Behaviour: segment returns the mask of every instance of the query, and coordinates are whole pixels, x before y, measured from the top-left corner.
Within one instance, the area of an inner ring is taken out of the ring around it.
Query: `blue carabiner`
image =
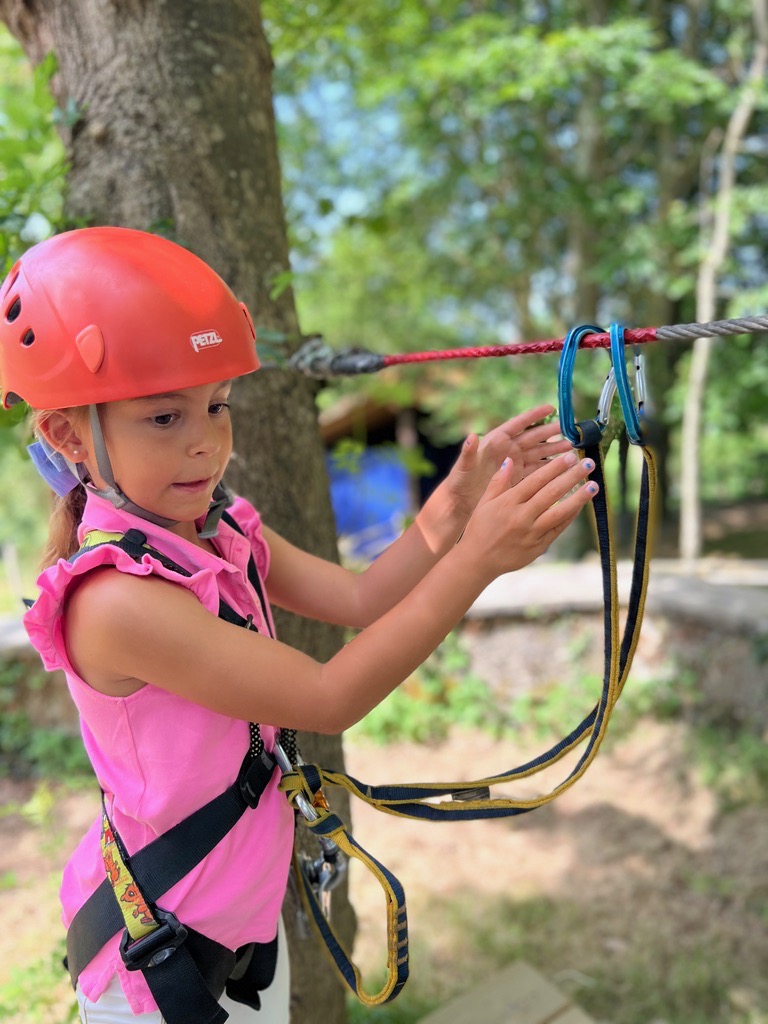
[[[625,354],[624,326],[614,322],[610,327],[611,357],[616,386],[619,396],[628,439],[632,444],[639,445],[643,444],[639,415],[642,411],[645,400],[645,382],[641,354],[635,355],[635,383],[637,398],[637,407],[628,376]]]
[[[601,328],[593,325],[581,325],[570,330],[565,339],[559,363],[558,372],[559,411],[561,433],[569,440],[574,447],[582,447],[584,443],[582,433],[578,430],[573,411],[572,389],[573,373],[577,349],[585,336],[592,334],[603,333]]]

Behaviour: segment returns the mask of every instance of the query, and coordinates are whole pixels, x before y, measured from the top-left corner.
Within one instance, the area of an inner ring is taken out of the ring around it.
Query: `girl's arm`
[[[70,659],[80,675],[96,690],[123,697],[149,682],[230,717],[322,732],[341,732],[372,709],[434,650],[493,578],[529,563],[546,549],[592,497],[591,484],[571,492],[585,477],[591,465],[568,456],[549,462],[513,488],[511,462],[494,475],[458,543],[419,582],[410,593],[324,664],[283,644],[226,623],[207,611],[190,591],[155,577],[136,577],[106,570],[88,574],[68,602],[65,620],[65,638]]]
[[[474,434],[467,439],[450,474],[435,490],[406,531],[395,541],[363,572],[356,573],[303,552],[269,529],[264,531],[271,551],[269,590],[271,600],[279,606],[308,617],[356,628],[367,626],[397,604],[457,542],[490,479],[507,457],[512,461],[512,483],[517,483],[542,465],[542,461],[570,449],[570,442],[557,439],[558,429],[555,424],[539,424],[555,410],[547,405],[537,407],[511,419],[480,439]]]

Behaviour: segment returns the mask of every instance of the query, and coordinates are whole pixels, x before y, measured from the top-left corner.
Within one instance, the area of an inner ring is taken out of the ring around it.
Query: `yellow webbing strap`
[[[294,857],[294,868],[303,905],[318,930],[324,946],[341,978],[362,1004],[373,1007],[390,1001],[396,997],[407,980],[409,969],[408,934],[405,892],[399,880],[384,866],[358,844],[339,817],[331,811],[320,809],[318,819],[305,824],[316,835],[332,840],[345,855],[358,861],[370,871],[383,891],[386,910],[386,977],[383,985],[377,992],[369,993],[364,987],[361,974],[337,936],[324,912],[313,886],[303,870],[298,857]]]
[[[135,941],[144,937],[157,929],[160,925],[153,918],[146,900],[126,864],[105,808],[102,807],[101,851],[107,876],[111,884],[127,930],[132,940]]]
[[[392,1000],[406,982],[408,969],[407,924],[404,893],[397,879],[357,844],[337,815],[326,809],[318,798],[323,785],[338,786],[382,812],[402,817],[449,821],[508,816],[526,812],[551,802],[581,778],[597,754],[612,712],[626,682],[639,639],[649,580],[651,519],[656,495],[656,469],[651,451],[642,445],[644,467],[635,539],[635,557],[627,620],[623,637],[619,633],[619,604],[616,567],[605,482],[603,453],[597,443],[584,451],[596,464],[591,477],[599,482],[600,492],[593,505],[602,570],[605,610],[605,664],[603,694],[592,712],[572,732],[543,755],[513,770],[471,781],[370,786],[342,773],[311,765],[297,765],[283,776],[280,786],[294,805],[299,794],[315,807],[317,820],[304,822],[313,833],[332,839],[343,851],[366,865],[384,890],[387,906],[387,981],[380,991],[371,995],[363,989],[359,973],[322,912],[317,896],[304,874],[299,870],[302,896],[342,978],[364,1004],[371,1006]],[[528,799],[472,797],[470,792],[529,777],[554,764],[586,739],[588,748],[567,778],[548,793]],[[437,803],[435,797],[449,797]]]
[[[161,926],[153,917],[146,900],[128,867],[119,842],[113,829],[105,807],[102,801],[102,821],[100,844],[106,875],[112,887],[127,930],[132,941],[143,938]],[[85,535],[79,549],[79,553],[107,543],[118,543],[123,540],[124,534],[90,529]]]
[[[90,530],[85,535],[79,549],[80,551],[89,549],[102,544],[116,542],[122,540],[124,533],[114,533],[97,530]]]

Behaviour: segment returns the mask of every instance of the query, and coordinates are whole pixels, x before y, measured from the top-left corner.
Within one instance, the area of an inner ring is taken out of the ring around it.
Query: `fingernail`
[[[594,464],[593,460],[589,459],[584,459],[583,464],[584,468],[591,472],[594,468]]]
[[[500,468],[503,469],[507,467],[510,462],[510,458],[505,458]]]
[[[588,493],[592,494],[596,494],[599,489],[597,483],[592,482],[587,485],[587,489]]]
[[[562,456],[566,465],[574,465],[578,461],[578,457],[575,452],[571,451]]]

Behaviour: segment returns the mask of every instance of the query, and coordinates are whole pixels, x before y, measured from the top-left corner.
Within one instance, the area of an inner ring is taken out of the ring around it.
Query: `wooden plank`
[[[531,966],[523,962],[515,962],[440,1008],[421,1019],[420,1024],[478,1024],[479,1019],[484,1024],[592,1024],[590,1018],[572,1004],[568,998]]]

